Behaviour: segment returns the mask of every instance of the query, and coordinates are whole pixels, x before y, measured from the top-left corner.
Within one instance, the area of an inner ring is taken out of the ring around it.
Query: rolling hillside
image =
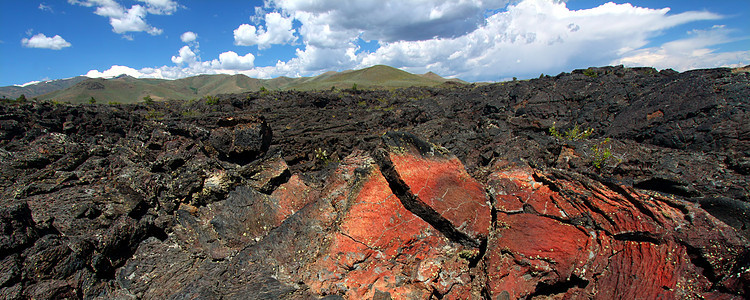
[[[89,78],[82,76],[77,76],[77,77],[39,82],[34,84],[30,84],[22,86],[8,86],[0,87],[0,98],[14,99],[23,94],[26,98],[31,99],[38,96],[55,91],[68,88]]]
[[[364,69],[335,72],[329,72],[313,77],[302,77],[298,78],[280,77],[272,79],[256,79],[241,75],[202,75],[175,80],[153,79],[139,79],[124,75],[112,79],[92,78],[86,79],[66,88],[38,96],[38,100],[50,100],[75,103],[87,103],[92,97],[99,103],[133,103],[143,101],[144,97],[148,96],[157,101],[176,99],[188,100],[200,98],[205,96],[258,90],[262,87],[271,90],[319,90],[335,88],[351,88],[355,85],[361,89],[384,88],[396,88],[412,86],[434,86],[449,82],[466,83],[460,80],[443,78],[431,72],[421,75],[409,73],[392,67],[378,65]]]

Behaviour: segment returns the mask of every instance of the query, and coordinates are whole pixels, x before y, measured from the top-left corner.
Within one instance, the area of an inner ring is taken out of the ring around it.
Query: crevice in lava
[[[590,224],[586,224],[596,229],[603,230],[603,226],[597,224],[593,217],[585,213],[586,210],[589,210],[600,215],[612,226],[617,226],[616,222],[604,211],[589,200],[586,196],[574,193],[570,191],[561,188],[553,181],[545,176],[541,176],[536,173],[532,174],[534,180],[543,184],[555,192],[570,199],[570,203],[574,205],[580,205],[588,209],[582,209],[580,210],[586,215],[586,219],[592,223]],[[555,172],[555,175],[564,177],[575,180],[560,172]],[[585,180],[578,180],[583,184],[585,184]],[[578,199],[581,201],[572,201]]]
[[[659,246],[662,242],[660,238],[650,232],[638,231],[632,232],[626,232],[613,235],[614,240],[623,241],[644,242],[651,243]]]
[[[696,266],[703,269],[702,274],[710,281],[715,285],[716,283],[720,281],[717,277],[714,267],[708,260],[704,255],[702,251],[698,248],[683,242],[679,243],[684,246],[687,253],[692,264]]]
[[[536,287],[535,291],[526,298],[529,299],[533,298],[537,296],[549,296],[559,294],[563,294],[574,288],[578,288],[582,289],[589,285],[589,281],[581,278],[575,275],[571,275],[571,276],[568,280],[555,282],[550,284],[543,282],[539,282]]]
[[[468,246],[477,248],[483,243],[475,239],[456,229],[450,221],[446,219],[416,196],[396,171],[393,163],[390,159],[386,150],[378,149],[374,151],[373,156],[388,184],[393,194],[397,196],[404,207],[408,210],[428,223],[452,241]]]
[[[647,208],[643,203],[643,202],[633,197],[632,193],[627,191],[624,187],[618,184],[612,182],[608,182],[604,181],[602,183],[613,191],[614,191],[621,195],[631,203],[641,212],[645,215],[649,217],[657,223],[657,224],[664,225],[659,218],[657,218],[653,211]]]

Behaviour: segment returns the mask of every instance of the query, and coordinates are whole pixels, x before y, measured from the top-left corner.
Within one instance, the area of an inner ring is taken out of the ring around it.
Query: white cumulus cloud
[[[172,56],[171,61],[172,59],[172,62],[178,65],[188,64],[189,65],[194,63],[198,61],[197,55],[191,50],[189,46],[183,46],[179,51],[179,55],[177,56]]]
[[[251,69],[254,65],[254,60],[255,58],[253,54],[249,53],[243,56],[240,56],[236,53],[232,51],[228,51],[220,54],[218,59],[212,60],[211,65],[214,69],[219,70],[246,70]]]
[[[101,16],[109,18],[110,24],[114,32],[120,34],[124,34],[128,32],[146,32],[152,35],[160,35],[164,30],[149,25],[146,21],[147,14],[170,15],[178,9],[178,5],[175,1],[169,0],[137,0],[146,4],[145,6],[136,4],[127,9],[115,0],[68,0],[69,4],[79,5],[87,7],[96,7],[94,13]],[[132,39],[132,36],[123,36],[127,39]]]
[[[332,40],[342,42],[360,37],[365,40],[375,40],[387,42],[402,40],[424,40],[436,37],[443,38],[460,36],[472,31],[483,24],[485,11],[503,8],[509,2],[505,0],[464,0],[460,1],[428,0],[405,1],[401,0],[368,0],[346,1],[308,0],[273,0],[268,4],[278,8],[302,22],[301,32],[305,40],[316,46],[322,46]]]
[[[44,33],[39,33],[29,38],[23,38],[21,42],[24,47],[31,48],[41,48],[46,49],[59,50],[71,46],[71,44],[65,40],[65,39],[58,35],[51,37],[47,37]]]
[[[368,67],[377,64],[385,64],[415,73],[432,71],[444,76],[455,77],[471,81],[494,81],[513,77],[530,78],[542,73],[553,74],[578,68],[611,64],[641,65],[682,70],[700,67],[730,66],[750,62],[750,51],[721,52],[718,45],[734,41],[731,29],[720,26],[705,30],[693,30],[687,38],[655,43],[668,29],[698,21],[710,22],[722,20],[724,16],[706,11],[671,12],[670,8],[647,8],[609,2],[589,9],[572,10],[561,0],[422,0],[406,1],[384,0],[333,1],[321,0],[266,0],[251,18],[257,25],[241,24],[233,31],[235,45],[257,46],[259,50],[282,44],[293,44],[301,40],[292,58],[280,61],[273,65],[255,66],[255,55],[248,53],[242,56],[232,51],[223,52],[213,59],[201,61],[196,38],[186,32],[180,38],[186,43],[171,60],[175,65],[124,71],[136,71],[143,77],[168,78],[172,79],[201,74],[242,74],[261,78],[316,75],[326,71]],[[113,0],[68,1],[94,5],[105,14]],[[160,1],[142,1],[146,15]],[[92,70],[93,74],[116,73],[122,66],[114,66],[103,72]]]
[[[265,29],[261,26],[257,27],[247,24],[243,24],[234,30],[235,45],[248,46],[257,45],[259,49],[264,49],[268,48],[273,44],[286,44],[296,41],[295,31],[292,27],[292,18],[285,18],[280,14],[276,12],[265,14]]]
[[[622,64],[628,66],[651,66],[662,69],[671,68],[680,71],[700,68],[723,67],[741,67],[742,63],[750,61],[750,50],[725,52],[716,52],[715,46],[734,41],[729,35],[731,31],[722,26],[715,26],[708,30],[693,30],[689,33],[690,37],[680,40],[668,42],[660,46],[633,50],[625,53],[624,57],[614,60],[611,64]]]
[[[196,33],[189,31],[187,31],[180,36],[182,42],[187,43],[188,43],[192,42],[196,40],[198,36]]]
[[[109,78],[118,76],[123,74],[138,78],[145,77],[143,73],[133,68],[125,66],[117,65],[113,65],[108,69],[101,72],[97,70],[90,70],[85,76],[92,78]]]
[[[582,10],[569,10],[564,3],[546,0],[525,0],[487,18],[484,25],[465,35],[453,38],[437,38],[421,41],[399,41],[383,44],[372,53],[360,53],[361,67],[377,64],[385,64],[397,66],[413,72],[433,71],[470,80],[485,80],[491,78],[507,78],[513,76],[531,77],[540,73],[554,74],[574,68],[607,64],[629,51],[640,48],[649,43],[649,38],[659,35],[663,29],[694,21],[720,19],[718,15],[706,12],[689,12],[668,16],[669,9],[651,9],[635,7],[629,4],[608,3],[594,8]]]

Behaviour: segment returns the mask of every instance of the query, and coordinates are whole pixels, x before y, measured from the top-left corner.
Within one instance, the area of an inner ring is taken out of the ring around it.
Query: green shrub
[[[149,95],[143,97],[144,103],[147,105],[153,104],[154,102],[153,98]]]
[[[93,96],[87,101],[91,104],[96,104],[97,102],[96,100]]]
[[[326,150],[325,150],[321,148],[318,148],[314,150],[314,157],[316,164],[324,166],[328,166],[333,160],[329,155]]]
[[[589,77],[594,78],[598,77],[598,73],[591,68],[589,68],[583,71],[583,73],[584,75]]]
[[[563,133],[559,132],[553,122],[553,126],[549,128],[550,134],[555,137],[562,140],[575,141],[589,138],[593,134],[594,130],[593,128],[584,129],[576,123],[573,128],[568,129]]]
[[[164,113],[160,111],[157,111],[153,109],[150,109],[147,113],[145,117],[149,120],[160,120],[164,119]]]
[[[219,98],[214,96],[205,96],[204,98],[206,99],[205,102],[208,105],[215,105],[219,103]]]
[[[612,153],[610,147],[605,146],[610,142],[610,138],[606,138],[605,140],[599,143],[592,146],[591,149],[593,153],[592,158],[592,163],[595,168],[600,169],[605,165],[606,161],[612,157]]]
[[[200,113],[196,111],[192,110],[187,110],[185,111],[184,111],[180,114],[184,117],[194,117],[200,115]]]
[[[259,90],[260,94],[260,96],[264,97],[270,94],[270,91],[266,88],[263,86],[261,86]]]

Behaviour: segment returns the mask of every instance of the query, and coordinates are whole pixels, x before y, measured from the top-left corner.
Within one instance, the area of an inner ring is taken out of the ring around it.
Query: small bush
[[[219,102],[219,98],[214,96],[205,96],[204,98],[206,99],[205,102],[208,105],[217,105]]]
[[[606,138],[605,140],[599,143],[592,146],[591,149],[593,153],[592,158],[592,163],[595,168],[600,169],[605,165],[606,161],[612,157],[612,153],[610,148],[606,146],[610,141],[610,138]]]
[[[593,128],[584,129],[576,123],[574,127],[567,130],[563,133],[559,132],[553,123],[553,126],[548,129],[551,135],[559,139],[571,141],[575,141],[589,138],[593,134],[594,130]]]
[[[143,97],[144,103],[147,105],[153,104],[154,102],[153,98],[149,95]]]
[[[200,113],[196,111],[192,110],[187,110],[185,111],[184,111],[180,114],[184,117],[194,117],[200,115]]]
[[[160,120],[164,119],[164,113],[160,111],[157,111],[153,109],[152,109],[148,111],[145,117],[146,119],[151,120]]]
[[[318,148],[314,150],[314,157],[316,164],[323,167],[327,166],[334,161],[329,155],[326,150],[325,150],[321,148]]]
[[[583,73],[584,75],[589,77],[594,78],[598,77],[598,73],[591,68],[589,68],[583,71]]]
[[[260,96],[264,97],[270,94],[270,91],[268,90],[263,86],[261,86],[259,90],[260,94]]]

